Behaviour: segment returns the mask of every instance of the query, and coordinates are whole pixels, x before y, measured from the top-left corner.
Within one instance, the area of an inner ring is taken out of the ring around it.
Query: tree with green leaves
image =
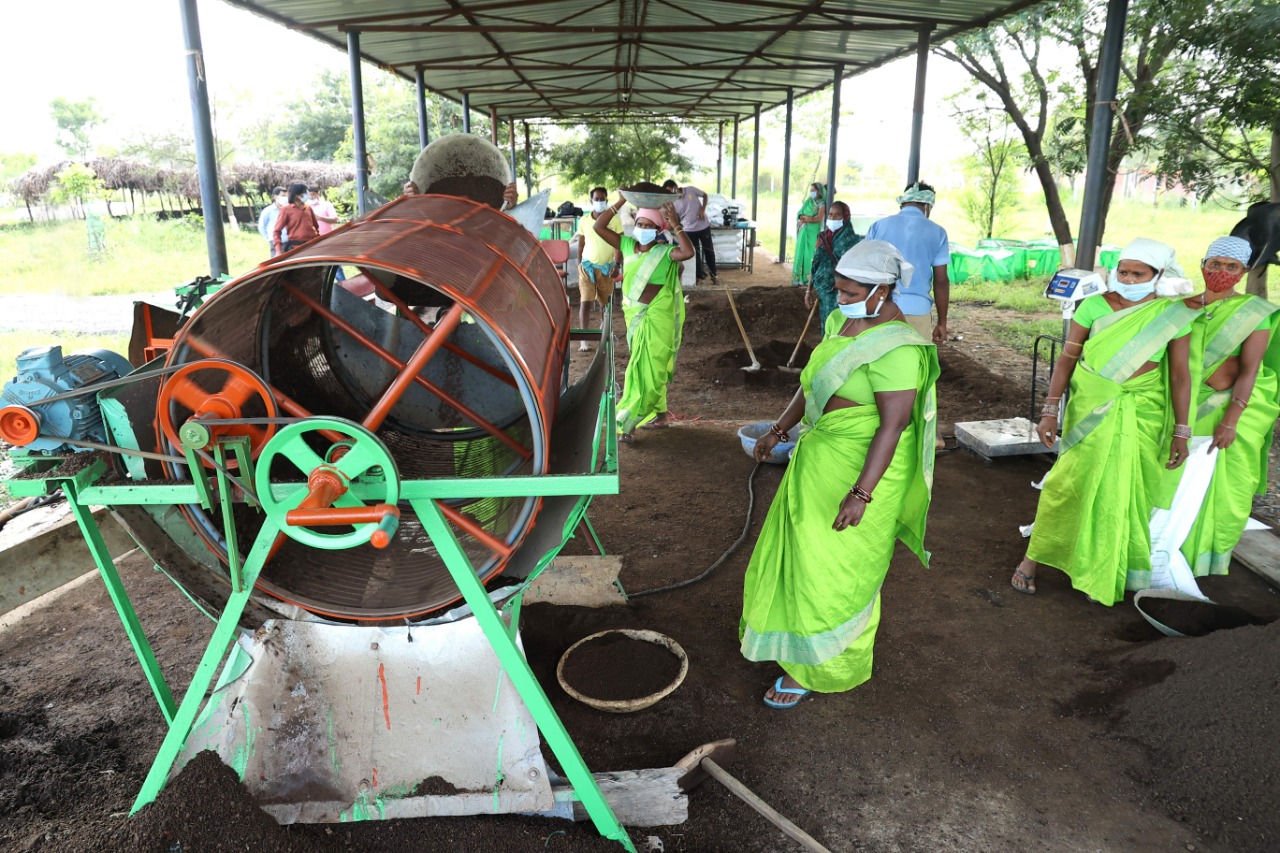
[[[1019,208],[1021,195],[1019,176],[1025,161],[1017,132],[1007,114],[998,106],[983,88],[971,86],[949,99],[952,107],[951,116],[972,146],[972,150],[962,159],[966,185],[959,198],[961,209],[968,221],[977,228],[981,237],[990,238],[1008,222],[1010,216]]]
[[[69,164],[57,173],[54,183],[49,193],[50,200],[58,204],[72,204],[73,212],[77,211],[83,219],[85,201],[104,196],[105,190],[103,185],[94,171],[89,166],[74,162]]]
[[[630,124],[588,124],[580,136],[561,143],[551,153],[551,159],[562,171],[574,191],[585,194],[591,187],[601,185],[612,189],[642,181],[661,183],[666,178],[688,174],[694,167],[694,162],[682,152],[682,127],[677,123],[660,119],[642,123]]]
[[[104,118],[97,108],[96,100],[91,97],[83,101],[71,101],[62,97],[57,97],[50,104],[51,115],[58,130],[55,142],[71,157],[89,158],[93,148],[90,136],[92,130],[103,123]]]
[[[350,131],[352,118],[349,82],[345,74],[332,70],[325,70],[316,78],[307,94],[290,102],[276,124],[276,136],[282,154],[291,159],[331,162]],[[366,104],[366,113],[371,116],[375,113]]]

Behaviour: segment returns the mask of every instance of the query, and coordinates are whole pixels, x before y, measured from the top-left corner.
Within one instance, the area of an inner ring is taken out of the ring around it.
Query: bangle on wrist
[[[874,500],[871,494],[858,484],[853,485],[850,489],[848,494],[868,505]]]
[[[785,442],[789,441],[789,433],[781,428],[778,423],[775,423],[770,426],[769,431],[781,441]]]
[[[1247,409],[1248,405],[1249,405],[1247,400],[1244,400],[1238,397],[1232,397],[1232,403],[1239,406],[1243,410]]]
[[[1192,437],[1192,429],[1189,425],[1181,424],[1175,424],[1172,433],[1174,438],[1189,439]]]

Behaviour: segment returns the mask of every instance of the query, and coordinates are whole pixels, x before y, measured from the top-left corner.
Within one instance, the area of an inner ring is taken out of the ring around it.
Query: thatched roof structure
[[[221,178],[224,189],[233,195],[268,194],[273,187],[282,186],[298,181],[328,189],[354,180],[353,168],[322,162],[253,162],[228,164],[223,168]],[[118,157],[92,159],[87,163],[109,191],[130,190],[141,192],[168,192],[194,201],[199,199],[199,178],[195,169],[160,167],[137,159]],[[8,189],[19,200],[29,205],[38,203],[55,183],[56,175],[72,161],[61,161],[51,165],[34,168],[10,182]]]

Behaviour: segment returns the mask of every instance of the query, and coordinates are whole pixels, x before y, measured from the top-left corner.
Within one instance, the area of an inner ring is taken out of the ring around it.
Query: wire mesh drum
[[[402,479],[471,478],[548,473],[550,431],[562,389],[570,310],[560,278],[534,238],[512,219],[484,205],[451,196],[425,195],[404,197],[345,227],[269,261],[220,291],[194,314],[175,339],[168,366],[212,358],[228,359],[252,370],[266,385],[283,417],[334,416],[366,424],[390,450]],[[320,551],[284,537],[262,573],[260,591],[318,614],[357,620],[411,618],[443,607],[458,599],[456,586],[408,504],[401,504],[401,527],[389,547]],[[496,575],[533,525],[541,504],[537,497],[442,500],[456,535],[484,580]],[[182,513],[207,545],[225,559],[226,537],[219,514],[188,505]],[[162,395],[160,421],[181,424],[195,412],[201,394]],[[251,542],[263,516],[244,505],[236,511],[237,542]],[[410,363],[437,327],[447,336],[418,371]],[[212,369],[186,378],[212,396],[226,379]],[[335,265],[359,268],[360,275],[345,283],[334,282]],[[413,374],[402,395],[389,395],[386,390],[404,373]],[[298,480],[297,471],[280,471],[281,481]]]

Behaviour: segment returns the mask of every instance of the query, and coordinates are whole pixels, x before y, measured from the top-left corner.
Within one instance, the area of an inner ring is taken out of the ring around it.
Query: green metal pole
[[[174,718],[130,811],[132,815],[153,801],[163,789],[169,774],[188,737],[214,678],[235,637],[239,620],[252,593],[258,576],[276,538],[277,527],[265,521],[243,566],[243,588],[231,594]]]
[[[109,595],[167,723],[172,724],[175,714],[175,702],[151,646],[139,621],[97,524],[88,505],[82,504],[78,498],[79,488],[73,480],[60,481],[68,503],[102,577]]]
[[[468,558],[433,500],[412,500],[412,506],[499,659],[500,663],[530,712],[573,787],[575,795],[582,803],[601,835],[619,843],[630,853],[635,853],[635,848],[625,829],[621,826],[578,750],[515,642],[485,590]]]

